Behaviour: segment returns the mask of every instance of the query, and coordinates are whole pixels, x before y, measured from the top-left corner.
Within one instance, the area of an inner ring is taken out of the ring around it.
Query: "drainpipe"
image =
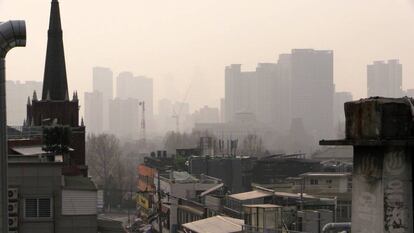
[[[5,58],[8,51],[15,47],[24,47],[26,44],[26,29],[24,21],[8,21],[6,22],[0,22],[0,232],[4,233],[8,232],[8,180],[7,172],[8,164],[7,158],[8,154],[7,139],[7,129],[6,108],[5,65]]]
[[[351,230],[351,223],[349,222],[346,222],[342,223],[329,223],[324,226],[322,230],[322,233],[327,233],[331,231],[332,230],[336,230],[336,232],[340,231],[340,230],[344,231],[345,230],[347,232]]]

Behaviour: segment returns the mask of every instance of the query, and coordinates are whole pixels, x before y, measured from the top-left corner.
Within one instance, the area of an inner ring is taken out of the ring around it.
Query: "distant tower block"
[[[388,232],[409,233],[413,232],[413,208],[412,187],[414,144],[414,100],[409,98],[371,98],[345,103],[346,127],[346,140],[321,141],[320,145],[354,145],[354,166],[352,188],[352,233],[382,233]]]

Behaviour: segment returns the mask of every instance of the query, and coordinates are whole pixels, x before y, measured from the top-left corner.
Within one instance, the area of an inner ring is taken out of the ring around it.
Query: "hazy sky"
[[[333,49],[335,53],[335,81],[337,90],[350,91],[358,98],[366,96],[366,65],[374,60],[399,58],[403,64],[404,80],[404,88],[414,88],[414,0],[210,0],[60,0],[69,84],[71,90],[77,89],[81,92],[91,89],[91,68],[96,65],[110,67],[117,73],[127,70],[154,78],[157,99],[164,97],[183,99],[186,91],[191,86],[188,99],[193,109],[205,104],[218,106],[219,100],[224,94],[224,66],[233,63],[242,63],[246,70],[254,69],[258,62],[276,62],[279,53],[288,53],[293,48]],[[28,41],[27,48],[13,50],[8,57],[8,79],[17,80],[42,80],[43,74],[47,31],[50,6],[50,0],[0,0],[0,21],[11,19],[26,19],[28,31]]]

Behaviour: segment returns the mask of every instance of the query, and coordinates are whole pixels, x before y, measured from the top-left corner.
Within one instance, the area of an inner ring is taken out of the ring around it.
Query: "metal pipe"
[[[339,230],[344,230],[346,231],[351,230],[351,222],[344,222],[342,223],[329,223],[324,226],[322,230],[322,233],[327,233],[332,230],[341,231]]]
[[[8,178],[7,174],[8,162],[7,132],[6,97],[6,90],[5,83],[6,79],[5,70],[5,58],[9,50],[15,47],[24,47],[26,44],[26,29],[24,21],[9,21],[0,23],[0,233],[8,232]]]

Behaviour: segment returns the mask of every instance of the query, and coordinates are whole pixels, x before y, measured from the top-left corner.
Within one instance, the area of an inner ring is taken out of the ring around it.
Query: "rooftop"
[[[243,200],[247,200],[259,198],[268,197],[273,195],[273,193],[258,190],[254,190],[254,191],[239,193],[231,195],[228,197],[235,199],[243,201]]]
[[[204,233],[223,233],[240,232],[242,231],[242,227],[244,223],[244,220],[232,218],[231,217],[219,216],[216,216],[208,218],[197,221],[184,224],[183,225],[184,228],[188,229],[193,232]]]
[[[162,174],[160,174],[162,180],[169,182],[176,183],[207,183],[212,184],[217,183],[217,184],[221,183],[221,180],[216,178],[204,175],[197,176],[197,177],[192,175],[187,172],[183,171],[172,171]]]

